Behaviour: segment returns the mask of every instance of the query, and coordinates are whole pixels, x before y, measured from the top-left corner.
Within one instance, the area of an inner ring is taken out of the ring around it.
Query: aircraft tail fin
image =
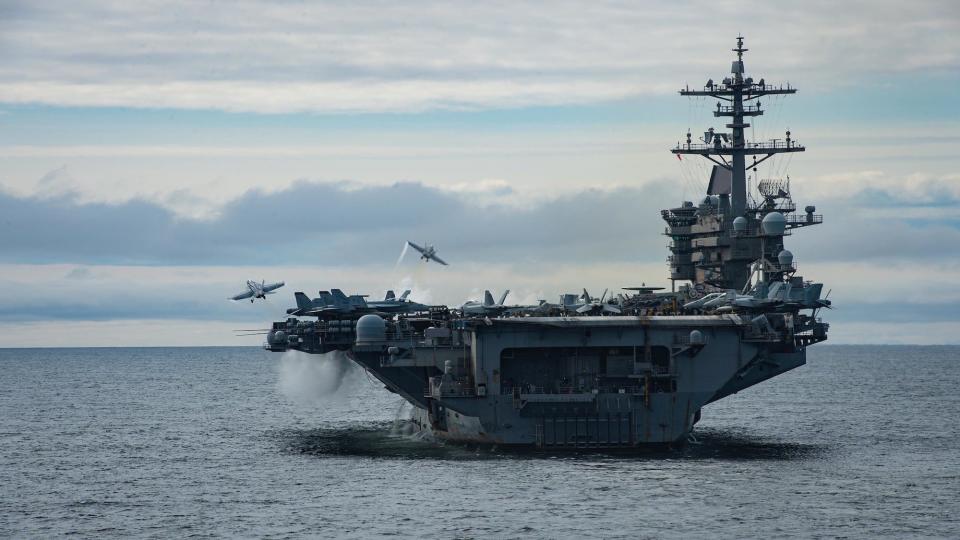
[[[298,308],[302,310],[313,308],[312,303],[305,293],[297,291],[299,292],[295,292],[295,297]]]
[[[411,293],[411,290],[405,290],[402,294],[399,299],[404,302]]]
[[[394,300],[395,298],[395,294],[393,290],[388,290],[386,293],[384,300],[387,301]]]
[[[344,305],[349,304],[349,300],[347,296],[343,292],[342,290],[338,289],[331,289],[331,293],[335,301],[339,305]]]
[[[504,303],[510,291],[509,289],[506,289],[500,298],[497,304],[497,305],[501,306],[505,304]]]
[[[483,305],[488,306],[490,306],[495,305],[493,297],[490,291],[485,289],[484,294],[484,300]]]

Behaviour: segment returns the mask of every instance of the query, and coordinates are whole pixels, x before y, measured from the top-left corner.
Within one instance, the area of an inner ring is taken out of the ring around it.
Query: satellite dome
[[[816,211],[816,207],[814,205],[810,205],[805,207],[805,212],[809,214],[812,214]]]
[[[690,343],[693,345],[700,345],[704,344],[704,337],[701,331],[697,330],[692,330],[690,333]]]
[[[276,343],[278,344],[286,342],[286,334],[282,331],[276,331],[268,334],[267,339],[268,343]]]
[[[771,212],[762,219],[761,226],[764,235],[769,236],[777,236],[784,234],[786,226],[786,218],[779,212]]]
[[[777,257],[779,263],[781,267],[788,267],[792,265],[793,259],[793,255],[789,250],[784,250],[779,253]]]
[[[741,233],[746,231],[748,224],[747,218],[740,216],[733,220],[733,227],[736,232]]]
[[[380,316],[372,314],[368,314],[361,317],[356,324],[356,339],[357,343],[371,341],[383,341],[386,337],[386,323]]]

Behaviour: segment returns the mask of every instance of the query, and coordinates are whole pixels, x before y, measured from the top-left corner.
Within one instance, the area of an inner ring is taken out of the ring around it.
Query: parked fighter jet
[[[582,299],[583,301],[581,305],[574,310],[579,314],[603,314],[607,313],[620,314],[621,310],[620,307],[611,301],[605,302],[608,289],[605,289],[603,295],[598,299],[590,296],[586,289],[584,289]]]
[[[434,246],[427,244],[423,247],[419,246],[413,242],[407,241],[407,245],[413,248],[421,254],[421,259],[427,261],[432,260],[442,265],[449,265],[436,255],[436,249]]]
[[[525,305],[511,306],[505,310],[504,314],[510,316],[546,316],[553,310],[557,308],[556,304],[551,304],[541,299],[537,305]]]
[[[492,294],[489,290],[485,290],[483,302],[475,301],[468,301],[461,306],[461,310],[464,315],[485,316],[497,316],[501,314],[509,308],[504,305],[505,300],[510,291],[506,290],[500,298],[495,304]]]
[[[228,299],[233,301],[237,301],[246,299],[250,299],[251,304],[256,298],[261,298],[265,299],[267,294],[275,294],[275,290],[285,285],[282,281],[277,283],[267,284],[263,281],[260,283],[250,280],[246,281],[247,290]]]
[[[384,300],[380,301],[367,301],[366,305],[377,312],[384,313],[410,313],[430,310],[429,306],[406,299],[412,291],[406,289],[398,299],[392,290],[387,292]]]
[[[525,306],[521,307],[522,313],[530,315],[539,316],[557,315],[572,312],[585,305],[584,295],[579,295],[575,293],[567,293],[559,295],[559,303],[553,304],[541,299],[537,306]]]
[[[395,300],[396,298],[395,292],[392,290],[388,290],[385,295],[384,300],[385,301]],[[401,295],[400,299],[401,301],[406,300],[406,297],[412,292],[409,290],[405,290],[403,294]]]
[[[321,316],[329,314],[336,314],[367,313],[375,310],[370,309],[365,300],[365,295],[345,295],[341,289],[331,289],[331,291],[319,291],[319,297],[310,300],[303,292],[296,292],[295,296],[297,303],[297,308],[291,308],[287,310],[287,314],[297,316]]]
[[[772,283],[761,282],[752,289],[749,294],[739,294],[736,290],[730,289],[724,292],[713,293],[683,306],[684,310],[693,309],[701,309],[706,310],[715,309],[719,312],[736,311],[767,311],[771,309],[782,311],[824,307],[831,308],[831,301],[824,299],[819,299],[823,284],[815,283],[805,283],[801,281],[795,285],[788,281],[777,281]]]
[[[286,310],[288,315],[297,316],[312,316],[321,317],[351,315],[359,315],[369,313],[391,314],[400,313],[411,313],[429,310],[429,306],[411,301],[406,299],[410,291],[406,291],[398,300],[395,296],[391,300],[389,293],[384,301],[366,301],[366,295],[345,295],[341,289],[332,289],[328,291],[319,291],[319,297],[310,300],[303,292],[295,292],[297,307]]]

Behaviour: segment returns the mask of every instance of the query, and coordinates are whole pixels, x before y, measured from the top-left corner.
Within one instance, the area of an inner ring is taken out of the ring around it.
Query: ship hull
[[[549,449],[589,450],[620,449],[683,444],[687,439],[706,404],[804,364],[805,350],[791,342],[746,340],[744,321],[730,315],[706,317],[592,317],[493,322],[463,332],[457,344],[405,343],[390,339],[356,344],[349,356],[414,406],[413,425],[440,440],[461,443]],[[694,330],[704,337],[702,343],[690,343],[689,337]]]

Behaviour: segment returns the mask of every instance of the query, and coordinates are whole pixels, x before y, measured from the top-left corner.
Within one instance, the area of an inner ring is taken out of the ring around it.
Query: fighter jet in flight
[[[250,299],[251,304],[256,299],[260,298],[265,299],[267,294],[275,294],[275,290],[285,285],[282,281],[277,283],[267,284],[263,281],[260,283],[250,280],[246,281],[247,290],[228,299],[233,301],[237,301],[246,299]]]
[[[433,245],[426,244],[422,247],[412,242],[407,241],[407,245],[419,252],[422,260],[428,261],[432,260],[442,265],[449,265],[436,255],[436,249]]]

